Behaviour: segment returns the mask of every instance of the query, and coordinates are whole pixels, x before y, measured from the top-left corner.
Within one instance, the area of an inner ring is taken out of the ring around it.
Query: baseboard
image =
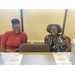
[[[29,40],[26,42],[31,43],[44,43],[44,40]]]

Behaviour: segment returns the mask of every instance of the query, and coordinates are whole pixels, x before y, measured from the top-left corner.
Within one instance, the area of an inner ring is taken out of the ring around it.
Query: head
[[[12,23],[13,32],[16,34],[20,33],[20,21],[17,19],[12,19],[11,23]]]
[[[56,36],[57,34],[61,32],[61,27],[57,24],[49,24],[47,27],[47,32],[51,33],[52,36]]]

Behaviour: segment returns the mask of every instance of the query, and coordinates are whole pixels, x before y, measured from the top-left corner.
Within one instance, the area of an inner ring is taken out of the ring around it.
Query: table
[[[22,57],[21,65],[56,65],[55,58],[54,60],[53,53],[55,52],[18,52],[19,54],[23,54],[23,59]],[[70,52],[63,52],[61,53],[65,53],[65,54],[69,60]],[[6,53],[9,54],[11,53]],[[14,53],[15,53],[15,52],[14,51]],[[2,54],[3,54],[3,53],[2,52]]]

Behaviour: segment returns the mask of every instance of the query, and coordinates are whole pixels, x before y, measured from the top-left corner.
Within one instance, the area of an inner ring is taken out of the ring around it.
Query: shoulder
[[[63,37],[67,37],[67,36],[63,34],[58,34]]]
[[[59,34],[60,37],[64,39],[68,38],[67,37],[67,36],[63,34]]]
[[[52,35],[47,35],[44,37],[50,37]]]
[[[12,33],[14,31],[8,31],[3,34],[4,35],[8,35]]]
[[[13,31],[7,31],[3,34],[2,38],[3,40],[8,38],[9,36]]]
[[[45,40],[48,40],[48,37],[49,39],[51,35],[46,35],[45,38]]]
[[[27,36],[28,35],[24,32],[21,32],[22,37],[23,36]]]

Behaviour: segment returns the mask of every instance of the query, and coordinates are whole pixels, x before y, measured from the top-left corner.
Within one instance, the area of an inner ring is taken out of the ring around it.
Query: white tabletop
[[[56,64],[55,60],[53,56],[53,52],[21,52],[18,54],[23,54],[23,59],[22,57],[21,65],[56,65]],[[4,63],[7,61],[8,57],[12,54],[15,54],[13,53],[2,53],[1,52]],[[70,52],[56,52],[59,53],[65,54],[68,59],[69,59],[70,55]],[[16,51],[15,53],[17,53]]]

